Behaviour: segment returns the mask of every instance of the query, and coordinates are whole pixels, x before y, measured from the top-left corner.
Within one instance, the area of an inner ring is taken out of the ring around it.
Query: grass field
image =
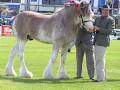
[[[38,42],[35,41],[29,42],[26,44],[25,55],[25,60],[29,69],[33,74],[34,75],[32,79],[21,78],[19,75],[19,60],[17,56],[15,58],[15,62],[14,66],[16,71],[18,75],[17,77],[10,77],[4,76],[4,72],[5,66],[8,60],[9,56],[10,50],[13,46],[15,42],[15,38],[13,37],[0,37],[0,90],[120,90],[120,41],[113,41],[112,40],[111,45],[107,50],[107,61],[106,59],[107,76],[108,80],[104,82],[91,82],[88,77],[86,69],[85,61],[84,59],[83,73],[84,79],[78,79],[80,80],[74,79],[76,72],[75,53],[75,48],[73,48],[71,53],[68,54],[66,62],[66,67],[65,67],[71,79],[67,80],[56,80],[58,79],[50,80],[44,80],[42,76],[44,69],[46,66],[49,60],[51,54],[52,46],[49,44],[45,44]],[[54,65],[53,70],[53,76],[57,77],[57,72],[59,67],[60,55],[59,55]]]

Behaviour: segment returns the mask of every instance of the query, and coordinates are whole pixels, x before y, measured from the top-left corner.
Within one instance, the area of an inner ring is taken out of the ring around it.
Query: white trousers
[[[106,47],[95,45],[95,55],[96,65],[96,69],[97,79],[98,81],[102,81],[106,80],[106,76],[105,67],[105,63],[106,51]]]

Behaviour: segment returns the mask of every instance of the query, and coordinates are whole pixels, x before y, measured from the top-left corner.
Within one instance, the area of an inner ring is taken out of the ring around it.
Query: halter
[[[84,27],[86,22],[94,22],[91,20],[85,20],[84,22],[82,15],[80,13],[81,20],[82,18],[83,27]]]
[[[93,22],[93,20],[85,20],[84,22],[83,17],[80,13],[81,20],[82,18],[83,27],[84,27],[86,22]],[[81,5],[81,8],[83,8],[85,7]]]

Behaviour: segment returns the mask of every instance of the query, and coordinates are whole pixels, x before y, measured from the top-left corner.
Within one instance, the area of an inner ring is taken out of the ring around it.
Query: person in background
[[[95,27],[94,29],[96,33],[94,40],[95,38],[95,53],[96,67],[97,81],[105,81],[106,79],[105,65],[106,57],[105,59],[106,55],[106,49],[110,44],[110,38],[109,36],[115,27],[115,20],[109,15],[110,9],[108,5],[103,5],[103,7],[101,9],[101,16],[96,17],[94,25],[96,25],[93,27]]]

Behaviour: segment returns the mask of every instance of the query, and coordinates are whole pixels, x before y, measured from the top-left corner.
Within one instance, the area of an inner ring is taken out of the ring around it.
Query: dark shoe
[[[68,49],[68,52],[71,52],[71,49]]]
[[[94,78],[90,78],[91,81],[94,81]]]

